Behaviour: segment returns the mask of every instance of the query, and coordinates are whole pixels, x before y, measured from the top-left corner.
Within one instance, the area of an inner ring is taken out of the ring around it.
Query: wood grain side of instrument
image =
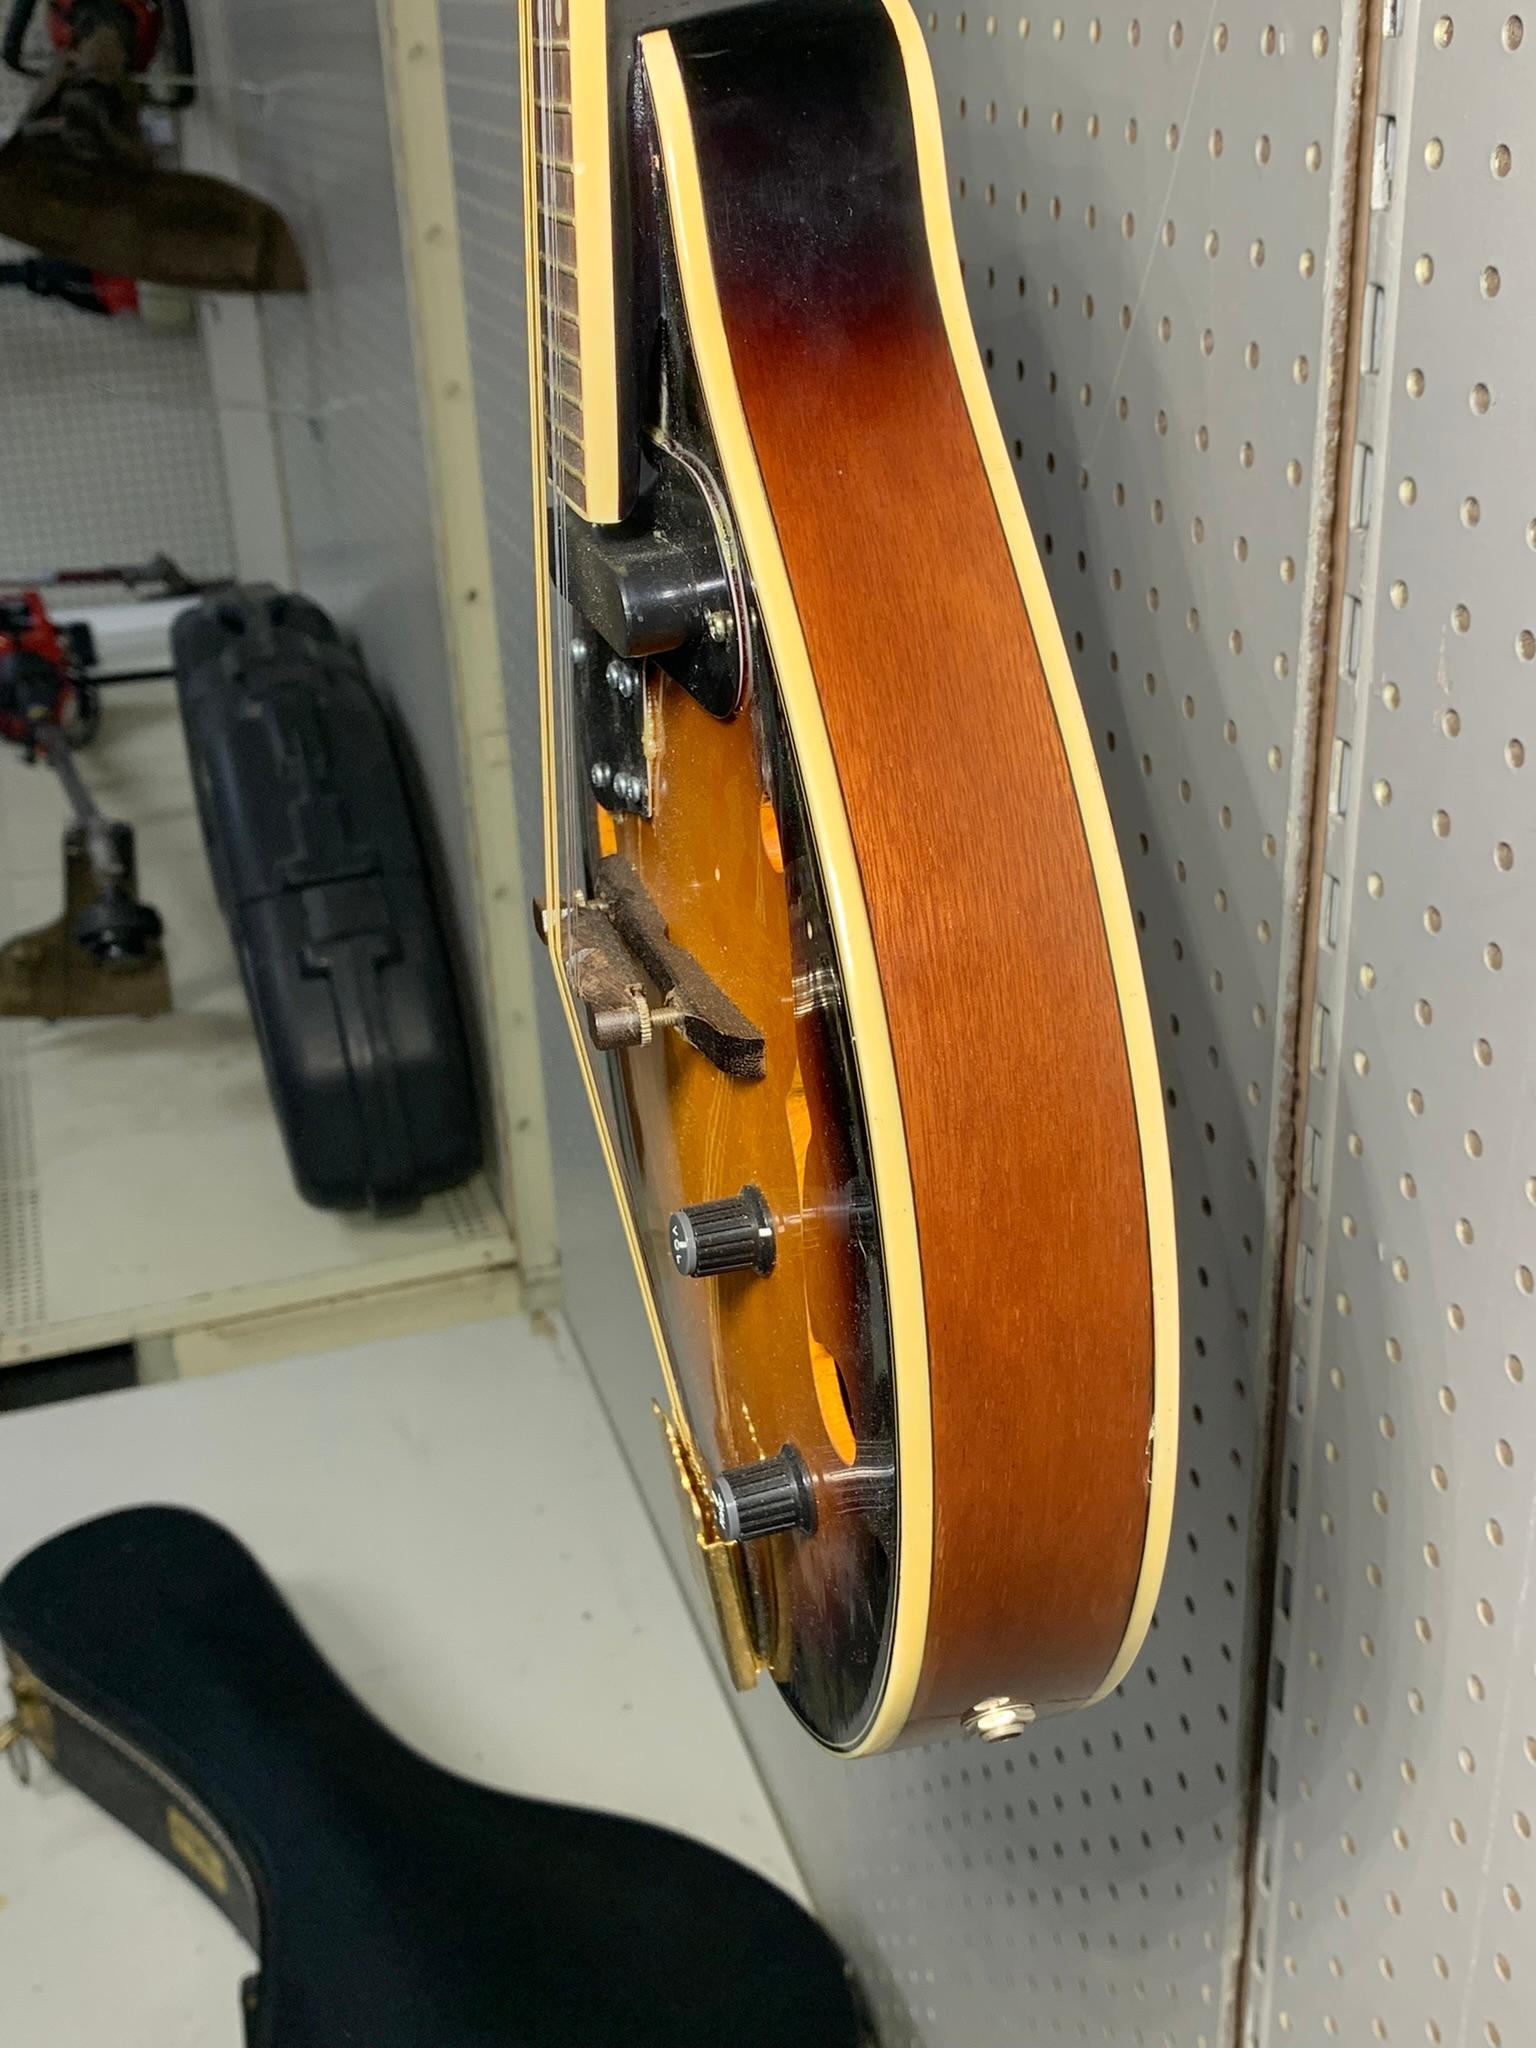
[[[931,266],[956,370],[1031,624],[1065,752],[1095,878],[1121,1010],[1141,1151],[1152,1289],[1153,1398],[1148,1511],[1140,1573],[1121,1644],[1093,1699],[1113,1692],[1136,1661],[1151,1626],[1166,1567],[1175,1504],[1180,1430],[1181,1374],[1177,1230],[1163,1087],[1137,930],[1109,805],[1064,637],[997,413],[969,308],[951,206],[939,97],[924,31],[910,0],[881,0],[900,45],[907,80]]]
[[[1154,1373],[1152,1293],[1140,1142],[1116,982],[1069,763],[933,287],[904,74],[890,23],[874,3],[837,10],[785,6],[672,37],[686,86],[728,352],[835,754],[883,986],[916,1202],[930,1357],[936,1526],[928,1641],[913,1723],[948,1722],[993,1692],[1054,1706],[1090,1697],[1125,1637],[1146,1541]]]

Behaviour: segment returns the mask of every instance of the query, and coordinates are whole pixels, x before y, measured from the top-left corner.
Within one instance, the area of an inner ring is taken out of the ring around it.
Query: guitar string
[[[540,222],[538,283],[544,353],[541,378],[548,443],[546,458],[546,502],[538,514],[549,521],[550,589],[548,603],[555,768],[558,779],[552,943],[564,950],[563,898],[573,847],[568,691],[569,687],[567,606],[561,593],[567,588],[562,436],[566,425],[558,354],[560,307],[558,224],[556,220],[555,87],[555,45],[560,28],[569,28],[568,0],[536,0],[543,31],[537,40],[540,152],[538,205]],[[574,162],[568,167],[574,185]],[[574,125],[574,108],[566,116]]]
[[[572,782],[579,765],[573,730],[570,607],[563,593],[569,589],[567,536],[566,449],[570,426],[563,377],[558,371],[559,355],[551,354],[557,430],[553,441],[557,465],[554,504],[557,593],[555,600],[560,706],[565,749],[566,837],[564,872],[576,875],[576,886],[583,886],[585,878],[576,866],[579,856],[576,804],[580,801]],[[568,164],[572,198],[572,242],[575,259],[575,316],[577,324],[577,352],[580,356],[581,279],[579,273],[580,249],[574,238],[576,151],[574,93],[575,39],[571,0],[553,0],[557,24],[565,30],[567,102],[566,120],[571,146]],[[557,283],[549,313],[554,343],[558,348],[560,295]],[[551,276],[558,281],[561,272],[556,267]],[[558,259],[559,235],[553,237]],[[551,96],[551,123],[555,118]]]

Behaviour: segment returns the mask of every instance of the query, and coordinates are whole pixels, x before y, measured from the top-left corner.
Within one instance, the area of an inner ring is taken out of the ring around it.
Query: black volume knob
[[[816,1500],[809,1472],[797,1449],[785,1444],[778,1455],[720,1473],[713,1490],[715,1512],[722,1536],[728,1541],[750,1541],[794,1528],[813,1533],[817,1519]]]
[[[673,1213],[669,1221],[669,1244],[677,1270],[686,1277],[704,1277],[735,1270],[754,1269],[762,1275],[772,1271],[776,1253],[773,1221],[764,1198],[757,1188],[748,1184],[737,1196],[686,1206]]]

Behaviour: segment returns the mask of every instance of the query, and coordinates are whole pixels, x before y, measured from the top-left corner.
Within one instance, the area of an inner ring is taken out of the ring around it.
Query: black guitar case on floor
[[[148,1842],[204,1891],[260,1953],[260,1973],[245,1985],[247,2048],[854,2048],[863,2037],[842,1960],[830,1940],[790,1898],[720,1853],[654,1825],[513,1796],[449,1774],[396,1740],[347,1690],[324,1662],[250,1554],[219,1525],[183,1509],[141,1508],[110,1514],[44,1542],[0,1580],[0,1629],[25,1738],[76,1786]]]
[[[172,628],[172,650],[200,817],[220,903],[236,949],[290,1163],[301,1194],[320,1207],[398,1209],[464,1179],[480,1160],[480,1130],[462,1021],[405,791],[383,715],[356,656],[323,610],[303,596],[252,586],[217,593],[181,615]]]

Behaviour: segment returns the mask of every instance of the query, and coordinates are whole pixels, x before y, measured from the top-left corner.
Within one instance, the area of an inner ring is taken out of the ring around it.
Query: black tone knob
[[[795,1447],[786,1444],[776,1456],[720,1473],[713,1490],[715,1512],[722,1536],[729,1541],[750,1541],[791,1529],[814,1532],[817,1518],[815,1497],[809,1472]]]
[[[706,1277],[724,1272],[751,1269],[766,1275],[774,1265],[776,1250],[772,1218],[761,1192],[748,1184],[737,1196],[686,1206],[673,1213],[669,1221],[669,1243],[675,1266],[686,1277]]]

